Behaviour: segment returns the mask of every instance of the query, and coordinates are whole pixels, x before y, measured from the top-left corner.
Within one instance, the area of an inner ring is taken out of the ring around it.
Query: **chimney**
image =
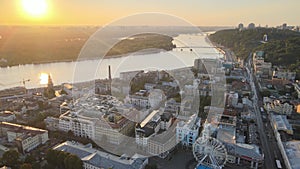
[[[110,81],[111,79],[111,69],[110,64],[108,67],[109,79]]]

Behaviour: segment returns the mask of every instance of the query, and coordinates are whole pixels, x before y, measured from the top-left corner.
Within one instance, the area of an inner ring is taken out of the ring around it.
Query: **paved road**
[[[276,142],[272,144],[271,145],[267,135],[268,132],[266,132],[264,124],[262,121],[261,113],[260,111],[261,103],[259,100],[257,88],[255,82],[254,75],[249,65],[251,65],[251,61],[249,58],[248,63],[248,67],[246,67],[249,77],[249,79],[252,91],[253,91],[253,101],[254,109],[256,116],[257,120],[256,118],[257,127],[260,139],[261,145],[264,155],[265,158],[264,163],[264,168],[269,169],[277,168],[275,164],[275,157],[273,156],[278,153],[273,150],[279,149],[278,148]]]
[[[231,62],[235,62],[236,60],[236,56],[235,55],[231,50],[227,49],[223,49],[225,53],[225,57],[226,61]]]

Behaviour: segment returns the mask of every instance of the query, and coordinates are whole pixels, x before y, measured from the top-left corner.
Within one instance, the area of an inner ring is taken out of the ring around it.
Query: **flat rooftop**
[[[123,156],[119,157],[108,153],[93,149],[91,144],[84,145],[76,142],[67,141],[65,142],[60,144],[54,147],[53,149],[71,153],[77,155],[82,160],[87,163],[100,168],[107,168],[128,169],[137,169],[141,168],[142,165],[146,159],[136,154],[131,157]]]
[[[272,114],[271,116],[275,124],[274,125],[276,126],[277,130],[284,130],[282,131],[291,130],[292,132],[292,127],[290,123],[288,121],[286,116],[284,115],[276,115]]]
[[[299,164],[300,158],[300,141],[287,141],[289,142],[285,142],[284,145],[285,151],[288,158],[288,160],[290,164],[291,168],[296,169],[300,168],[300,162]]]

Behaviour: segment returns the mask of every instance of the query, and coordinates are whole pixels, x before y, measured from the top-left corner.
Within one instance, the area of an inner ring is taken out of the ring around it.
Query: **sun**
[[[46,73],[41,73],[39,77],[40,79],[40,84],[48,84],[48,74]]]
[[[33,17],[40,17],[44,16],[47,12],[48,8],[48,5],[46,0],[22,0],[22,6],[24,11],[28,14]]]

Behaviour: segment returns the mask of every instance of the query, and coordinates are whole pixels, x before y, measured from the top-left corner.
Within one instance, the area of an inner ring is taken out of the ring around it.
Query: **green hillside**
[[[262,50],[266,52],[265,60],[272,63],[274,65],[283,66],[291,70],[297,72],[297,78],[300,79],[300,33],[298,32],[287,30],[283,30],[272,28],[258,28],[254,29],[249,29],[240,31],[237,29],[225,30],[219,31],[209,36],[210,40],[231,49],[239,58],[245,59],[250,53],[258,50]],[[268,37],[268,43],[262,43],[263,37],[266,34]]]

